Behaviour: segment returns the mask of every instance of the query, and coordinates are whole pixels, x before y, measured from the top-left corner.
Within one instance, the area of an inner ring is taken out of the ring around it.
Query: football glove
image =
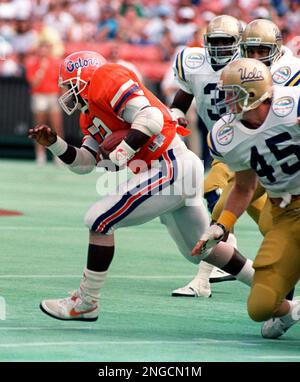
[[[226,231],[225,227],[221,224],[217,223],[212,224],[202,236],[194,248],[192,252],[193,257],[194,256],[203,254],[208,250],[212,248],[220,242],[223,238],[226,232]]]

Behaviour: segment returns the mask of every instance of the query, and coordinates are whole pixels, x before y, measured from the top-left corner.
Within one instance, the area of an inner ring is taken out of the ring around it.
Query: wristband
[[[51,145],[47,147],[54,155],[59,156],[65,153],[68,147],[68,144],[63,139],[58,136],[56,142]]]
[[[109,159],[115,164],[120,167],[126,165],[129,160],[135,155],[136,151],[131,148],[125,141],[126,140],[122,140],[120,144],[116,147],[114,151],[112,151],[109,155]]]
[[[225,227],[225,228],[228,232],[233,227],[237,220],[237,216],[232,212],[228,210],[224,210],[221,214],[217,222],[217,224],[220,224]]]

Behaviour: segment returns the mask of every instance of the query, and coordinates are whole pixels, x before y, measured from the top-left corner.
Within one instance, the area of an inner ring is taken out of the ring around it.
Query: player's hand
[[[201,239],[197,242],[196,246],[193,248],[192,253],[193,256],[199,255],[205,253],[208,249],[212,248],[222,240],[226,232],[225,228],[223,225],[215,223],[208,228],[206,232],[202,235]]]
[[[111,161],[109,157],[109,152],[107,152],[100,144],[97,158],[97,167],[99,168],[103,168],[107,171],[116,172],[120,170],[119,166],[118,166]]]
[[[29,138],[31,138],[35,140],[40,144],[47,147],[51,145],[56,142],[57,138],[57,135],[55,131],[48,126],[46,125],[40,125],[33,128],[29,129],[28,134]]]
[[[179,125],[185,128],[188,127],[188,120],[182,117],[178,118],[177,121],[178,125]]]
[[[100,160],[109,160],[109,153],[111,152],[106,151],[101,144],[100,146],[99,144],[99,152],[98,152]]]

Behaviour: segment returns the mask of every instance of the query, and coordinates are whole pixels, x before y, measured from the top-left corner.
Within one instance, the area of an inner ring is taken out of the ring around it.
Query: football
[[[109,153],[110,153],[115,149],[128,133],[130,129],[122,129],[113,132],[105,138],[100,147],[101,154],[102,154],[104,158],[108,158]]]

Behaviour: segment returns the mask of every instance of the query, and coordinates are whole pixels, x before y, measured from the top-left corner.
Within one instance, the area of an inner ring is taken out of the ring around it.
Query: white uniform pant
[[[202,163],[196,155],[186,148],[181,141],[179,146],[172,149],[167,150],[151,169],[135,175],[128,181],[120,185],[116,191],[107,195],[101,200],[92,205],[85,217],[85,222],[90,230],[104,234],[109,234],[118,228],[142,224],[160,216],[161,222],[165,225],[180,251],[188,260],[194,263],[200,263],[200,256],[192,257],[191,252],[194,246],[209,225],[209,218],[207,210],[203,203],[202,195],[204,172]]]

